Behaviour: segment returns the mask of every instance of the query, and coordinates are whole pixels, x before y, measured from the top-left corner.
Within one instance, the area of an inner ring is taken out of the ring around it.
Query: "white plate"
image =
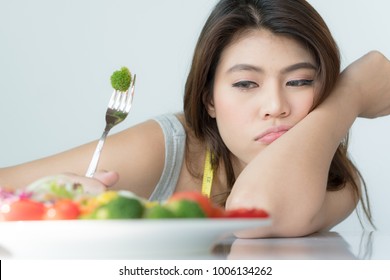
[[[61,221],[38,221],[0,222],[0,258],[23,259],[127,259],[188,258],[192,255],[197,254],[207,255],[216,241],[225,234],[231,234],[236,231],[270,225],[271,220],[263,218],[259,219],[177,219],[155,220],[111,220],[107,221],[85,220]]]

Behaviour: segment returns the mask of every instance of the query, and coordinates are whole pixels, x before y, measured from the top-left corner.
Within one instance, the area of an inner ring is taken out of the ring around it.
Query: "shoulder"
[[[160,115],[154,118],[153,120],[157,122],[160,126],[164,134],[169,134],[170,136],[174,135],[175,136],[181,136],[185,137],[186,135],[185,121],[182,115],[183,114],[163,114],[165,115]]]

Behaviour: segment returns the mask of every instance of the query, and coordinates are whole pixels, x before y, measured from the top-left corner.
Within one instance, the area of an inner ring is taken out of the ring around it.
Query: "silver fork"
[[[116,90],[112,93],[108,106],[105,117],[106,121],[106,125],[103,133],[99,140],[91,161],[88,168],[86,173],[86,177],[92,177],[96,171],[102,149],[106,138],[111,128],[123,121],[127,116],[131,108],[134,94],[136,76],[135,73],[132,82],[129,89],[125,92],[123,92]]]

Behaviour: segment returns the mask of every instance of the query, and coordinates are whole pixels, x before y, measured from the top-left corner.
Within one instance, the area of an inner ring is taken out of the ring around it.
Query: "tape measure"
[[[213,177],[213,171],[211,163],[211,154],[209,150],[207,150],[206,153],[204,168],[204,171],[202,185],[202,194],[210,198],[212,185]]]

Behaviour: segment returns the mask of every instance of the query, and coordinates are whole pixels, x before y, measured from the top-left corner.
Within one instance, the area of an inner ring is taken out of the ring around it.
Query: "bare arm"
[[[243,233],[242,237],[287,236],[300,236],[331,227],[341,221],[351,213],[355,207],[355,202],[352,190],[348,185],[343,190],[335,192],[326,192],[326,186],[329,167],[334,154],[340,142],[358,116],[375,117],[390,114],[390,101],[384,102],[390,99],[390,84],[384,78],[390,74],[390,63],[384,57],[377,53],[371,53],[356,62],[343,73],[340,82],[332,94],[318,107],[292,129],[257,156],[244,170],[237,179],[227,203],[227,208],[248,207],[262,207],[269,211],[273,219],[274,224],[268,228],[262,228],[249,232]],[[378,80],[371,76],[383,74]]]
[[[118,189],[128,189],[142,196],[148,197],[153,190],[161,175],[164,163],[164,141],[163,134],[159,125],[153,121],[149,121],[140,124],[108,137],[102,152],[99,164],[98,169],[103,170],[114,170],[119,176],[111,173],[107,174],[101,173],[97,174],[97,180],[93,180],[79,176],[69,176],[78,182],[99,187],[103,185],[111,186]],[[6,185],[18,188],[25,186],[36,180],[49,175],[60,174],[65,172],[80,175],[84,175],[97,143],[95,141],[76,148],[52,156],[15,166],[0,169],[0,185]]]

